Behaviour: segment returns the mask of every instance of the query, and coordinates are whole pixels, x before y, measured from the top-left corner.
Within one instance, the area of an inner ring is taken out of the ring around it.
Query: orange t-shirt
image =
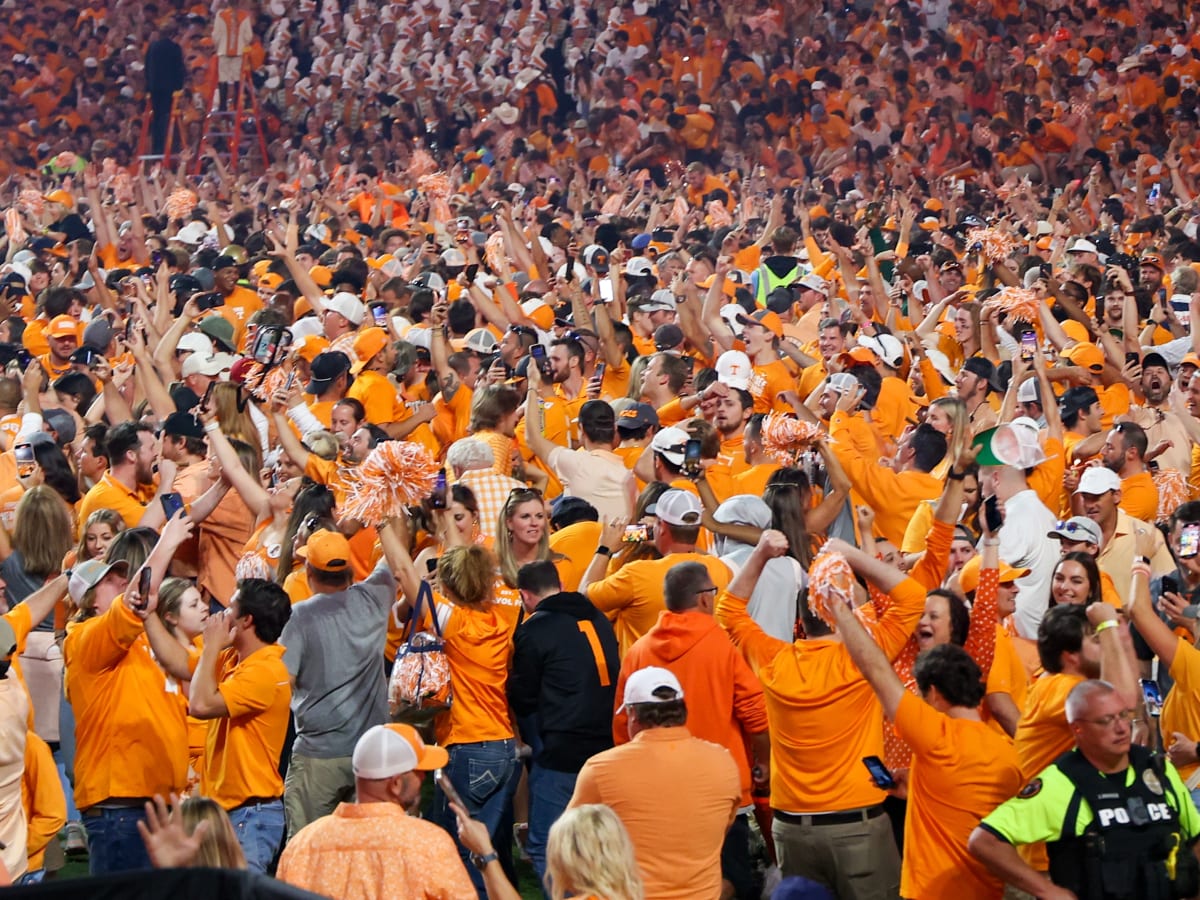
[[[228,811],[253,798],[274,798],[282,795],[283,782],[278,770],[278,763],[286,737],[291,693],[289,674],[282,660],[284,649],[280,644],[271,644],[256,651],[240,662],[234,649],[225,650],[217,662],[218,690],[228,709],[228,715],[213,719],[208,723],[202,791]]]
[[[437,718],[436,729],[438,743],[444,747],[456,744],[508,739],[513,737],[506,688],[514,624],[491,603],[476,607],[452,604],[435,595],[435,603],[450,668],[455,700],[449,710]]]
[[[1154,483],[1151,473],[1144,471],[1121,480],[1121,500],[1119,506],[1128,516],[1147,522],[1154,522],[1158,516],[1158,490]]]
[[[967,839],[982,818],[1015,794],[1023,783],[1015,749],[1010,738],[996,733],[982,721],[956,718],[941,713],[908,691],[903,694],[896,712],[895,728],[914,751],[909,778],[908,801],[900,895],[913,898],[956,896],[997,900],[1004,894],[1004,884],[967,851]]]

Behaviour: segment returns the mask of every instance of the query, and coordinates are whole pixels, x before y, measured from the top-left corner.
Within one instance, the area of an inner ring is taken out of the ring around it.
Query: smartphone
[[[593,378],[602,382],[606,371],[606,363],[602,362],[597,362]]]
[[[447,509],[447,479],[445,470],[440,470],[435,477],[435,484],[430,496],[430,508],[438,510]]]
[[[1179,557],[1184,558],[1193,558],[1200,552],[1200,523],[1188,523],[1182,527],[1179,539]]]
[[[136,606],[139,611],[143,611],[148,607],[152,573],[148,566],[144,566],[139,573],[138,588],[137,587],[139,601]]]
[[[1153,203],[1157,201],[1161,194],[1161,183],[1155,182],[1151,187],[1148,193],[1147,198],[1148,202]]]
[[[438,557],[433,557],[428,559],[427,560],[427,572],[430,576],[436,573],[438,564]]]
[[[373,319],[376,326],[382,327],[386,327],[387,321],[387,309],[385,304],[379,303],[372,303],[370,307]]]
[[[701,439],[688,439],[685,445],[685,452],[682,470],[684,474],[689,476],[698,475],[701,469],[700,463],[701,459]]]
[[[544,377],[550,377],[549,364],[546,348],[540,344],[534,344],[530,349],[530,353],[533,363],[538,366],[539,370]]]
[[[1174,593],[1178,594],[1180,590],[1178,580],[1173,576],[1163,576],[1160,581],[1160,596],[1167,593]]]
[[[94,363],[97,355],[95,350],[89,347],[82,347],[79,352],[79,363],[90,368]]]
[[[449,801],[457,805],[469,813],[472,811],[462,799],[448,777],[444,773],[444,769],[437,769],[434,773],[434,779],[435,785],[439,788]]]
[[[1141,679],[1140,683],[1148,714],[1152,717],[1156,717],[1160,716],[1163,700],[1159,686],[1156,681],[1149,679]]]
[[[997,532],[1003,525],[1003,518],[999,508],[998,498],[994,495],[985,498],[984,505],[985,520],[989,531],[993,533]]]
[[[292,387],[296,378],[296,371],[294,370],[289,373],[289,374],[285,383],[284,390],[289,391]]]
[[[648,527],[643,523],[627,525],[622,538],[622,543],[635,543],[644,542],[649,539]]]
[[[127,342],[130,340],[134,323],[134,317],[131,311],[127,316],[125,323],[124,334],[124,338]]]
[[[218,292],[214,291],[201,294],[195,296],[197,308],[201,311],[208,310],[224,306],[224,296]]]
[[[426,244],[430,245],[434,245],[436,240],[435,235],[431,234],[427,234],[425,240]]]
[[[891,772],[878,756],[869,756],[862,758],[863,764],[868,770],[875,785],[884,790],[891,790],[896,788],[897,784]]]
[[[1136,352],[1127,352],[1125,355],[1125,366],[1136,365],[1140,363],[1140,355]]]
[[[36,460],[33,447],[30,443],[17,444],[14,448],[14,453],[16,461],[17,474],[21,477],[28,477],[32,475],[36,468]]]
[[[176,492],[170,492],[162,494],[160,499],[167,521],[173,519],[178,512],[184,509],[184,503],[180,493]]]
[[[1037,334],[1033,331],[1026,331],[1021,334],[1020,343],[1020,347],[1021,359],[1026,362],[1032,362],[1037,352]]]
[[[217,382],[215,381],[209,383],[208,387],[207,387],[200,404],[203,409],[209,409],[213,392]]]

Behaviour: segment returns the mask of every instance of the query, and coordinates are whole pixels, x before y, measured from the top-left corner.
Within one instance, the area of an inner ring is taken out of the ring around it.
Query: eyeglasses
[[[523,502],[532,499],[542,499],[542,492],[536,488],[524,487],[513,488],[506,501],[506,505],[511,502],[520,495],[524,496],[517,502]]]
[[[538,336],[536,330],[531,327],[517,324],[518,325],[510,325],[508,331],[513,334],[520,335],[527,335],[537,340]]]
[[[695,591],[693,595],[699,595],[709,593],[715,593],[720,589],[716,586],[700,589]]]
[[[1135,722],[1139,717],[1137,711],[1132,709],[1126,709],[1119,713],[1107,715],[1094,719],[1086,719],[1080,720],[1104,728],[1110,728],[1119,720],[1129,723]]]

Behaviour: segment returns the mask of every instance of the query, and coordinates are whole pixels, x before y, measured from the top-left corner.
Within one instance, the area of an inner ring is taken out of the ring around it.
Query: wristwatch
[[[488,865],[492,862],[498,860],[498,854],[495,850],[485,855],[471,854],[470,859],[473,865],[481,872]]]

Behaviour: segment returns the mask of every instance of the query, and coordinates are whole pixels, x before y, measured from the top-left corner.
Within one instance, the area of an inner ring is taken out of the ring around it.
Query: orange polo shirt
[[[142,623],[118,596],[105,613],[82,622],[69,624],[63,648],[68,698],[76,714],[75,803],[81,811],[109,798],[137,798],[182,791],[187,783],[187,754],[186,703],[173,679],[169,679],[155,661]]]
[[[612,621],[622,658],[632,645],[655,625],[661,612],[665,609],[662,592],[663,580],[668,570],[682,562],[698,562],[705,566],[717,587],[723,591],[733,578],[728,567],[716,557],[697,552],[673,553],[658,560],[635,560],[601,580],[590,584],[585,592],[589,600]]]
[[[1144,471],[1121,480],[1121,500],[1119,506],[1128,516],[1147,522],[1154,522],[1158,517],[1158,491],[1150,472]]]
[[[771,807],[793,813],[835,812],[877,806],[886,795],[865,776],[861,761],[864,756],[883,756],[883,713],[877,697],[839,640],[811,639],[790,643],[768,636],[746,611],[748,599],[723,591],[717,599],[716,616],[763,685],[771,727]],[[889,594],[893,602],[875,626],[875,639],[890,660],[895,658],[907,642],[924,610],[925,587],[908,577]]]
[[[78,510],[77,523],[78,537],[82,538],[82,531],[91,513],[98,509],[112,509],[121,516],[128,528],[136,527],[145,511],[148,501],[153,495],[153,488],[149,486],[145,489],[131,490],[114,478],[110,472],[105,472],[101,479],[92,487],[82,499]]]
[[[383,375],[374,371],[363,371],[356,376],[354,383],[347,393],[347,397],[358,400],[364,405],[366,421],[377,426],[402,421],[411,415],[402,401],[395,386]]]
[[[277,643],[256,650],[241,662],[235,650],[227,649],[218,660],[218,689],[230,715],[210,720],[208,724],[202,785],[204,793],[229,811],[252,798],[273,798],[282,796],[283,782],[278,770],[278,763],[286,737],[291,695],[290,679],[282,659],[284,648]]]
[[[686,726],[653,728],[640,732],[631,742],[593,756],[581,770],[568,808],[600,802],[611,807],[629,832],[647,895],[660,900],[690,900],[719,897],[721,885],[720,853],[725,834],[735,815],[741,798],[737,768],[727,750],[715,744],[693,737]]]

